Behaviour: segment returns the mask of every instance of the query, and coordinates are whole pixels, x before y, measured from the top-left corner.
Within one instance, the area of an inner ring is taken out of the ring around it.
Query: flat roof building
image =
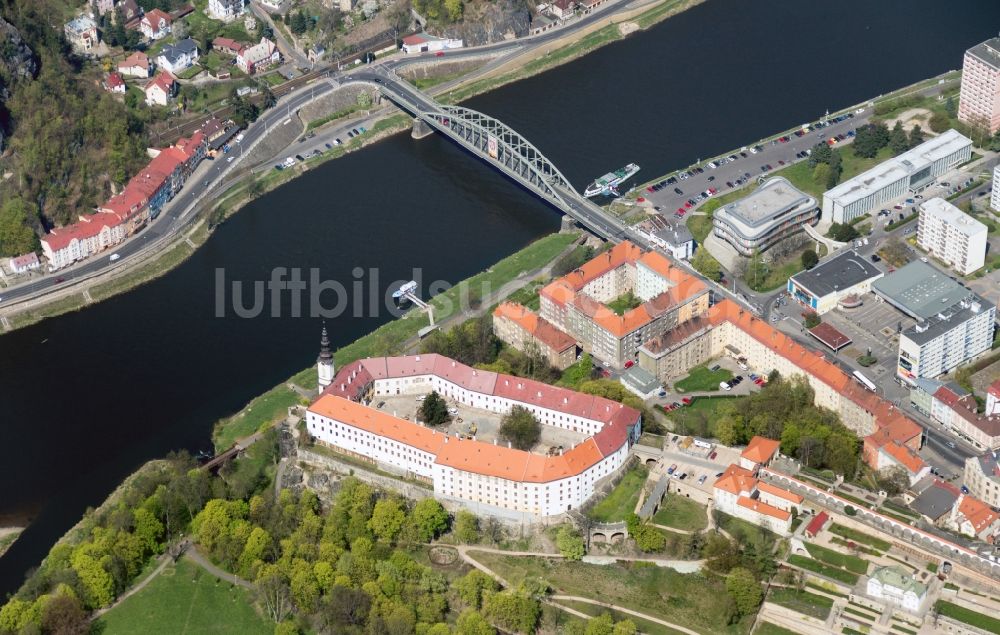
[[[869,291],[873,283],[884,276],[884,272],[853,250],[845,250],[809,269],[794,275],[788,280],[787,289],[791,297],[802,305],[812,309],[818,314],[826,313],[836,307],[839,301],[850,295],[860,295]]]
[[[941,198],[934,198],[920,203],[917,237],[917,245],[950,265],[962,275],[967,275],[984,266],[987,247],[988,228],[982,223]]]
[[[983,125],[988,127],[991,134],[1000,130],[1000,37],[994,37],[967,50],[964,56],[958,115],[959,120],[974,125]]]
[[[953,167],[971,159],[972,141],[953,129],[941,134],[896,157],[892,158],[825,192],[823,196],[822,214],[824,218],[837,223],[846,223],[867,213],[881,204],[901,197],[911,191],[919,191]]]
[[[917,377],[936,377],[989,350],[991,346],[996,307],[927,263],[918,260],[910,263],[872,285],[873,292],[904,313],[916,319],[918,323],[900,333],[897,375],[912,384]]]
[[[759,188],[747,196],[717,210],[713,217],[713,233],[728,243],[742,256],[750,256],[755,250],[764,251],[776,243],[800,231],[805,224],[816,224],[820,216],[816,199],[800,191],[783,177],[775,177],[767,181]]]

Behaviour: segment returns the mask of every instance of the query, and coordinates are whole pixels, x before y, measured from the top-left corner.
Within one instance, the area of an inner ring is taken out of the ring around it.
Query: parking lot
[[[724,446],[714,446],[705,456],[689,453],[677,444],[685,438],[679,435],[676,442],[672,441],[675,435],[669,435],[664,446],[661,468],[665,475],[674,467],[673,471],[668,477],[678,482],[670,488],[681,483],[685,486],[697,489],[711,497],[713,485],[718,475],[722,472],[732,463],[738,463],[740,458],[740,450]],[[680,475],[686,475],[682,480]]]

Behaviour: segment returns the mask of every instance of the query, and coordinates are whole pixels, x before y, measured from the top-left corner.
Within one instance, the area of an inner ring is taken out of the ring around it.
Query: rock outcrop
[[[525,0],[498,0],[497,2],[474,5],[466,5],[466,14],[462,23],[447,27],[442,35],[447,37],[463,39],[465,46],[476,46],[526,36],[530,29],[531,15]]]

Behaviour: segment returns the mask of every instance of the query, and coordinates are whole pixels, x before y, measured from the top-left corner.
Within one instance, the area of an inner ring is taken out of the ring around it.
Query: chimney
[[[508,443],[508,449],[512,448],[512,444],[511,441],[506,442]]]
[[[447,444],[448,442],[448,437],[445,433],[444,438],[444,443]]]

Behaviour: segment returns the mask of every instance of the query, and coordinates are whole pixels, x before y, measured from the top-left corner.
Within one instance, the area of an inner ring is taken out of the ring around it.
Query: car
[[[662,389],[658,392],[658,396],[662,398],[663,397],[665,397],[667,393],[666,390],[662,390]]]
[[[59,277],[54,280],[54,284],[65,282],[65,278],[61,277]]]
[[[118,253],[114,253],[110,255],[109,260],[112,262],[119,260],[121,256]]]
[[[683,195],[683,191],[678,187],[674,187],[673,190],[676,194],[681,195]]]
[[[234,156],[229,156],[227,159],[227,163],[231,163],[235,158]]]
[[[673,435],[671,442],[676,443],[679,437],[678,435]]]
[[[706,179],[710,182],[715,180],[715,176],[713,175],[714,176],[710,176]]]
[[[682,407],[682,404],[676,401],[671,404],[674,408],[678,408]],[[676,440],[676,435],[674,440],[675,442]]]
[[[452,415],[454,415],[458,414],[458,409],[453,407],[448,409],[448,413]]]
[[[385,401],[381,401],[377,404],[376,408],[379,409],[383,408],[385,404]]]
[[[603,369],[601,372],[602,376],[606,378],[610,377],[611,375],[610,371],[606,369]]]
[[[356,134],[352,131],[348,131],[347,134],[349,138],[353,138],[355,135]]]
[[[683,397],[682,400],[683,405],[689,405],[692,403],[692,399],[689,397]]]
[[[876,263],[880,261],[882,259],[876,254],[872,254],[871,257],[871,261],[874,263]]]
[[[305,160],[302,156],[303,155],[295,155],[295,158],[299,161],[301,162]]]
[[[679,476],[679,480],[683,480],[686,479],[687,475],[687,473],[683,473]]]
[[[673,473],[677,468],[678,466],[675,464],[673,464],[668,468],[667,473],[669,474],[673,474]]]
[[[634,364],[635,362],[632,360],[627,360],[624,365],[624,368],[631,368]]]
[[[335,145],[342,145],[342,141],[338,138],[335,138],[334,141]]]
[[[324,144],[327,149],[332,149],[332,147],[333,147],[331,143],[328,142]]]
[[[970,491],[965,485],[962,485],[961,488],[961,492],[964,494],[969,494],[969,490]]]
[[[360,133],[364,133],[367,132],[366,128],[362,127],[364,126],[359,126]]]
[[[714,451],[709,455],[709,459],[712,460],[713,460],[717,457],[717,453],[718,452]]]
[[[436,57],[441,57],[445,55],[444,51],[437,51],[435,54]]]
[[[765,383],[763,379],[761,378],[757,378],[759,379],[754,380],[754,383],[759,386],[763,385]]]
[[[730,391],[733,387],[727,382],[724,381],[719,383],[719,388],[726,391]]]
[[[699,484],[703,484],[707,478],[708,475],[706,474],[699,477],[698,482]]]
[[[723,474],[723,472],[720,472],[716,474],[716,478],[718,478],[722,476]]]
[[[426,398],[426,396],[424,395],[420,395],[416,397],[416,401],[419,402],[423,402]]]
[[[694,206],[695,202],[693,200],[689,200],[685,202],[683,207],[686,209],[689,209]]]

